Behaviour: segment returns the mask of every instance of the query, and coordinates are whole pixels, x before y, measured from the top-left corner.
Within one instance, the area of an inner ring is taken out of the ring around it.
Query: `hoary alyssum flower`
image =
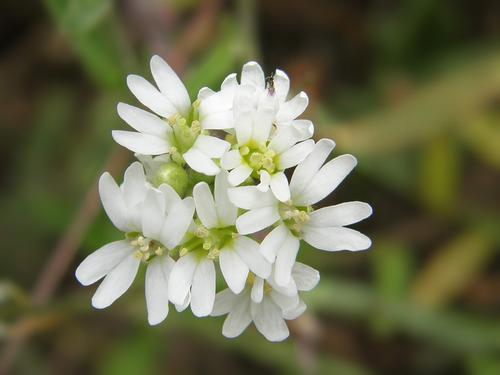
[[[313,135],[313,127],[311,121],[294,119],[303,112],[307,105],[307,96],[302,92],[289,101],[285,101],[289,91],[289,80],[285,73],[279,70],[275,72],[272,84],[266,85],[263,70],[256,62],[251,62],[244,65],[241,76],[241,83],[234,93],[234,106],[233,104],[235,141],[230,151],[225,153],[221,161],[221,166],[230,171],[229,180],[233,186],[239,185],[250,177],[260,181],[259,190],[266,191],[270,188],[279,201],[287,201],[290,197],[288,181],[283,171],[296,165],[305,158],[312,149],[314,142],[308,139]]]
[[[92,299],[92,305],[97,308],[106,308],[127,291],[134,280],[141,262],[147,264],[145,290],[149,323],[153,325],[159,323],[165,319],[168,313],[168,280],[174,261],[169,255],[169,251],[177,246],[183,238],[192,220],[194,209],[193,198],[189,197],[182,200],[170,186],[164,184],[158,189],[152,188],[146,181],[142,165],[136,161],[126,170],[123,184],[118,186],[109,173],[104,173],[99,180],[99,193],[106,213],[117,229],[125,233],[125,239],[105,245],[87,257],[76,270],[76,277],[84,285],[92,284],[104,277]],[[177,305],[183,305],[183,301]]]
[[[191,308],[195,316],[206,316],[212,312],[215,296],[215,268],[214,261],[219,260],[222,273],[229,287],[236,293],[240,293],[244,286],[249,270],[264,278],[268,277],[271,271],[271,266],[260,253],[258,243],[249,237],[239,235],[236,231],[235,224],[238,209],[229,201],[226,190],[229,186],[226,172],[222,171],[215,177],[214,195],[206,182],[200,182],[194,187],[193,192],[198,220],[192,238],[185,242],[180,251],[181,257],[174,266],[170,276],[170,282],[169,296],[171,301],[180,305],[190,294]]]
[[[153,56],[149,64],[155,85],[136,75],[127,76],[127,86],[146,110],[122,103],[118,104],[118,115],[136,131],[113,130],[112,135],[116,142],[133,151],[138,160],[126,169],[123,184],[118,185],[107,172],[99,180],[99,191],[103,207],[114,226],[124,234],[124,239],[107,244],[85,258],[76,271],[76,277],[84,286],[102,280],[91,301],[95,308],[108,307],[131,286],[142,263],[145,267],[145,291],[148,320],[151,325],[160,323],[167,317],[170,302],[180,311],[189,306],[196,317],[226,315],[222,331],[225,337],[237,337],[252,323],[269,341],[281,341],[289,335],[286,320],[295,319],[307,309],[301,294],[314,288],[319,280],[319,272],[295,260],[302,240],[323,251],[362,250],[371,246],[370,238],[348,227],[372,214],[371,206],[362,202],[348,202],[325,207],[319,205],[341,182],[357,164],[352,155],[342,155],[327,161],[335,143],[325,138],[316,143],[312,138],[314,127],[311,121],[300,118],[309,103],[304,91],[289,99],[290,79],[279,68],[267,79],[258,63],[250,62],[243,66],[239,83],[235,73],[228,74],[217,91],[204,87],[200,89],[196,100],[192,102],[184,85],[168,64],[158,56]],[[290,180],[287,176],[290,168],[295,168]],[[225,284],[222,291],[217,292],[219,282]]]
[[[244,234],[254,233],[277,223],[279,224],[267,235],[261,245],[262,254],[275,266],[275,280],[278,285],[286,285],[289,281],[293,265],[302,239],[314,247],[322,250],[331,251],[348,250],[353,251],[366,249],[372,245],[370,239],[358,231],[343,227],[357,222],[371,215],[372,209],[368,204],[361,202],[350,202],[315,210],[312,206],[328,196],[342,181],[356,165],[356,159],[351,155],[341,155],[324,164],[335,144],[332,140],[322,139],[315,145],[313,151],[296,168],[290,181],[291,199],[283,204],[271,194],[262,192],[255,186],[245,186],[229,189],[229,197],[235,205],[248,211],[237,218],[236,225],[239,233]]]
[[[119,116],[138,132],[115,130],[111,133],[115,141],[121,145],[139,154],[146,155],[159,155],[169,153],[173,161],[181,165],[187,163],[193,170],[208,175],[218,174],[219,168],[212,159],[221,157],[229,146],[228,142],[205,133],[205,129],[223,129],[232,126],[232,122],[222,121],[223,118],[228,118],[230,114],[231,102],[227,106],[223,97],[220,101],[212,100],[213,107],[203,105],[202,100],[197,100],[192,105],[187,90],[179,78],[167,63],[158,56],[153,56],[150,63],[151,72],[158,89],[142,77],[130,74],[127,78],[127,85],[131,91],[141,103],[156,114],[151,113],[127,104],[119,103],[117,108]],[[203,110],[200,115],[200,106]]]
[[[249,325],[253,321],[258,331],[270,341],[282,341],[290,334],[284,319],[293,320],[302,314],[307,307],[299,297],[298,291],[310,291],[317,285],[320,277],[318,271],[304,264],[296,262],[292,271],[292,278],[286,288],[282,288],[274,284],[273,277],[265,280],[250,273],[245,288],[239,295],[227,288],[217,294],[215,306],[211,316],[218,316],[227,314],[222,331],[223,335],[229,338],[239,336]]]

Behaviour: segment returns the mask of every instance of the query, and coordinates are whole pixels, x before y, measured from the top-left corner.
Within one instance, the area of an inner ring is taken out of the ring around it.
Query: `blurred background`
[[[212,0],[51,0],[27,2],[4,0],[0,1],[0,367],[2,373],[29,374],[284,373],[345,374],[500,374],[500,111],[500,2],[493,0],[465,1],[414,0],[328,1],[314,0],[234,1]],[[279,67],[290,75],[294,91],[305,90],[311,99],[307,115],[316,125],[316,138],[331,137],[337,142],[336,153],[352,153],[359,158],[359,165],[328,203],[359,199],[373,204],[375,215],[355,228],[369,235],[375,244],[367,253],[329,253],[303,248],[298,257],[322,271],[319,287],[304,296],[309,306],[305,315],[290,323],[291,337],[281,344],[270,344],[251,327],[241,337],[231,340],[221,337],[222,318],[193,319],[191,314],[172,311],[164,324],[153,328],[147,326],[142,275],[137,277],[133,288],[108,310],[96,311],[89,304],[95,286],[82,288],[73,277],[76,266],[91,251],[121,236],[106,219],[95,191],[95,180],[104,169],[120,179],[132,153],[114,145],[109,131],[126,127],[115,113],[118,100],[137,104],[125,87],[125,76],[132,72],[150,78],[147,61],[154,52],[164,57],[184,79],[193,98],[201,85],[216,89],[224,77],[250,59],[259,61],[269,73]]]

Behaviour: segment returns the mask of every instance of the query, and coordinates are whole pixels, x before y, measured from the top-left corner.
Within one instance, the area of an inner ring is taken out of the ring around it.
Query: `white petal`
[[[166,219],[163,226],[161,236],[161,241],[168,249],[172,249],[180,243],[192,221],[195,207],[193,197],[188,197],[173,206]],[[175,302],[177,303],[183,303],[182,302]]]
[[[256,303],[260,303],[261,302],[263,298],[264,288],[264,279],[263,279],[259,277],[255,277],[254,282],[252,286],[251,293],[251,297],[252,301]]]
[[[307,307],[303,300],[299,299],[299,303],[298,304],[294,309],[288,310],[283,312],[283,318],[289,320],[293,320],[297,318],[304,313],[307,308]]]
[[[198,317],[207,316],[211,313],[214,305],[215,297],[216,280],[215,277],[215,269],[213,261],[205,258],[200,261],[194,273],[191,291],[191,309],[194,315]]]
[[[122,240],[106,244],[86,257],[78,267],[76,270],[75,275],[79,282],[83,285],[89,285],[99,280],[107,274],[128,255],[132,254],[133,250],[128,241]]]
[[[287,312],[295,310],[299,304],[299,298],[298,293],[293,294],[295,295],[290,296],[280,293],[274,290],[270,291],[270,296],[274,303],[280,307],[282,311],[282,314],[286,314]]]
[[[128,131],[112,130],[112,136],[115,141],[122,146],[134,152],[145,155],[160,155],[168,152],[170,148],[170,145],[166,138],[160,138],[154,135]]]
[[[142,207],[142,231],[145,237],[148,237],[159,241],[161,232],[165,219],[165,201],[161,192],[155,189],[149,189],[143,204]]]
[[[148,321],[150,325],[155,325],[160,323],[167,317],[169,309],[168,304],[168,279],[171,269],[175,262],[168,256],[154,258],[148,265],[145,277],[145,292],[148,315]]]
[[[257,112],[253,123],[252,134],[251,138],[258,144],[264,143],[268,140],[272,127],[273,121],[275,117],[275,108],[268,106],[260,107]]]
[[[269,186],[271,182],[271,175],[265,170],[261,170],[259,173],[260,183],[256,186],[258,190],[262,192],[266,192],[269,190]]]
[[[330,161],[323,166],[314,177],[300,196],[296,199],[294,199],[294,204],[301,205],[311,205],[320,201],[330,194],[345,178],[350,173],[357,163],[355,157],[351,155],[341,155]]]
[[[229,174],[228,179],[229,183],[233,186],[237,186],[245,181],[251,174],[253,170],[252,168],[245,164],[241,164],[232,170]]]
[[[99,192],[102,204],[107,215],[115,227],[123,232],[127,232],[130,228],[128,224],[127,214],[127,208],[120,189],[111,175],[107,172],[104,172],[100,178],[99,183]]]
[[[135,206],[143,201],[145,197],[148,190],[148,186],[146,182],[146,179],[143,166],[138,162],[134,162],[127,168],[124,174],[124,181],[121,188],[125,202],[129,209],[135,209]]]
[[[172,128],[164,121],[155,115],[151,113],[130,105],[123,103],[118,103],[117,108],[119,116],[133,128],[139,132],[155,136],[166,140],[168,134],[172,132]]]
[[[121,262],[110,271],[99,286],[92,298],[92,305],[96,308],[100,309],[108,307],[117,299],[127,291],[135,278],[140,262],[139,258],[136,258],[134,253],[131,253]]]
[[[303,237],[305,241],[315,248],[322,250],[330,251],[351,250],[349,251],[365,250],[371,246],[371,240],[366,236],[359,232],[349,228],[337,227],[317,227],[303,226]]]
[[[287,228],[284,224],[282,224],[272,230],[264,239],[261,243],[260,250],[262,254],[270,263],[274,263],[277,255],[278,250],[279,250],[287,238],[289,232]]]
[[[313,123],[309,120],[302,119],[299,119],[291,121],[289,126],[293,128],[300,134],[302,138],[301,140],[304,140],[309,138],[313,136],[314,132],[314,127]]]
[[[272,225],[280,219],[279,213],[277,207],[265,207],[261,208],[255,209],[247,211],[236,219],[236,227],[239,234],[245,235],[255,233],[267,228]]]
[[[229,288],[227,288],[216,294],[214,305],[214,307],[212,311],[211,316],[219,316],[224,315],[230,312],[233,308],[237,300],[237,295],[232,292]]]
[[[221,85],[221,89],[222,91],[226,90],[235,89],[238,85],[237,78],[237,74],[235,73],[231,73],[224,79]]]
[[[127,85],[136,98],[144,105],[159,115],[165,118],[170,117],[178,112],[172,103],[150,83],[142,77],[135,75],[129,75],[127,78]]]
[[[326,207],[313,211],[310,215],[310,219],[308,222],[308,226],[321,227],[327,227],[351,225],[360,221],[368,217],[372,214],[372,209],[370,205],[363,202],[354,201],[352,202],[348,202]]]
[[[265,260],[259,250],[259,244],[255,241],[249,238],[244,236],[240,236],[234,240],[234,249],[241,259],[248,267],[253,273],[262,278],[266,278],[270,275],[271,271],[271,264]]]
[[[278,200],[282,202],[287,202],[290,198],[290,191],[286,175],[282,172],[277,172],[271,176],[270,186],[273,193]]]
[[[280,109],[276,117],[277,122],[283,122],[290,121],[296,118],[302,114],[307,107],[308,103],[308,98],[306,92],[301,92],[290,100],[280,105]]]
[[[204,135],[199,135],[194,143],[193,147],[203,152],[207,156],[211,158],[220,158],[228,149],[230,145],[228,142],[216,137]]]
[[[196,212],[199,218],[203,225],[207,228],[213,228],[217,226],[218,220],[217,213],[213,196],[207,183],[205,182],[199,182],[193,189],[193,197],[195,202],[196,208]]]
[[[237,296],[237,300],[235,304],[225,320],[223,326],[222,333],[225,337],[229,338],[233,338],[239,336],[248,326],[251,323],[252,319],[250,311],[250,300],[247,291],[241,295]]]
[[[232,113],[233,102],[234,98],[234,91],[228,90],[221,90],[223,91],[218,91],[201,101],[198,110],[200,115],[200,119],[204,122],[204,120],[212,115],[219,113]]]
[[[234,128],[235,130],[237,141],[240,146],[247,144],[250,140],[252,134],[253,120],[252,111],[242,111],[241,113],[235,114]]]
[[[286,73],[279,69],[276,69],[273,79],[274,82],[275,94],[281,103],[285,101],[289,91],[290,87],[290,82],[289,78]]]
[[[251,209],[267,207],[272,206],[277,206],[278,203],[271,191],[266,192],[262,192],[255,186],[243,186],[239,187],[228,189],[228,195],[231,202],[240,208],[247,209]]]
[[[295,262],[296,257],[300,246],[300,241],[288,231],[288,234],[286,239],[278,251],[276,259],[274,266],[274,274],[275,282],[280,286],[285,286],[289,284],[291,278],[292,268]]]
[[[258,63],[252,61],[247,63],[243,67],[241,77],[241,85],[250,85],[255,87],[259,89],[265,89],[265,77],[262,69]]]
[[[283,153],[279,155],[279,159],[278,168],[284,170],[295,166],[301,162],[310,154],[314,147],[314,141],[311,139],[299,143],[295,145]]]
[[[270,226],[280,219],[280,216],[277,207],[264,207],[262,208],[254,209],[249,211],[238,217],[236,221],[236,226],[239,234],[249,234],[257,232],[266,228]]]
[[[150,66],[153,77],[158,87],[162,93],[173,105],[183,117],[187,117],[191,104],[191,102],[187,91],[181,80],[168,64],[159,56],[156,55],[151,58]]]
[[[292,272],[292,276],[296,284],[298,290],[305,291],[309,291],[313,289],[318,283],[320,279],[319,271],[309,266],[299,262],[296,262],[293,267]]]
[[[170,213],[173,207],[182,200],[177,193],[171,186],[166,184],[161,184],[158,188],[162,193],[164,198],[165,206],[165,212]]]
[[[179,259],[172,268],[168,282],[169,288],[169,298],[171,302],[178,305],[183,305],[191,287],[193,280],[193,276],[197,266],[197,262],[195,254],[189,253]]]
[[[264,298],[260,304],[252,304],[251,309],[252,317],[255,325],[258,330],[267,340],[275,342],[284,340],[289,334],[288,328],[282,316],[281,309],[268,298]]]
[[[336,144],[332,140],[326,139],[322,139],[315,144],[312,152],[307,156],[305,160],[298,165],[294,171],[290,183],[290,188],[292,196],[292,200],[294,200],[300,196],[307,187],[315,175],[319,170]]]
[[[294,296],[298,294],[298,290],[294,280],[290,278],[290,283],[285,286],[281,286],[277,284],[276,283],[274,279],[275,278],[268,278],[266,281],[271,287],[273,291],[274,290],[278,292],[287,296]]]
[[[228,179],[228,175],[226,171],[221,171],[215,178],[215,194],[214,194],[217,213],[219,222],[218,224],[222,227],[232,226],[235,225],[238,210],[236,206],[230,201],[227,193],[230,186]]]
[[[233,169],[237,167],[242,164],[242,159],[240,154],[238,150],[231,150],[229,151],[228,151],[222,156],[221,161],[221,167],[227,170],[229,170]]]
[[[269,145],[269,147],[278,154],[281,154],[289,149],[298,142],[302,141],[311,137],[313,133],[309,134],[305,133],[302,129],[298,129],[293,126],[286,126],[278,128],[275,133]]]
[[[182,304],[174,304],[176,311],[181,312],[185,310],[189,305],[191,301],[191,294],[189,290]]]
[[[234,126],[234,122],[233,115],[232,111],[221,112],[215,113],[208,115],[201,120],[201,125],[203,129],[213,130],[232,129]]]
[[[199,150],[192,147],[187,152],[183,154],[183,158],[190,167],[196,171],[210,176],[215,175],[219,172],[219,168],[209,157]]]
[[[199,90],[197,98],[201,101],[205,100],[212,95],[215,94],[215,91],[207,87],[204,87]]]
[[[239,294],[243,289],[245,285],[249,270],[248,266],[244,263],[236,252],[231,248],[226,247],[220,250],[219,261],[221,270],[225,280],[228,286],[234,293]]]

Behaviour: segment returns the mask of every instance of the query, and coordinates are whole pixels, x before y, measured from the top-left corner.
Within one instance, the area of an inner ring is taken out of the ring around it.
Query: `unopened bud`
[[[164,183],[169,185],[182,197],[186,191],[188,184],[188,176],[184,168],[176,163],[169,162],[161,166],[158,170],[154,178],[154,182],[157,187]]]

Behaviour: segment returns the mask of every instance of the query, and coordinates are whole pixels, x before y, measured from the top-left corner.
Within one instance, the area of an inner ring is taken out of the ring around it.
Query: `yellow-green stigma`
[[[169,140],[172,146],[169,152],[173,161],[181,165],[185,164],[182,154],[190,149],[198,136],[202,133],[202,129],[198,112],[199,102],[198,100],[193,103],[190,111],[187,117],[183,117],[179,114],[176,114],[167,119],[166,118],[168,124],[173,130]]]
[[[252,177],[259,178],[261,171],[266,171],[272,175],[278,168],[278,155],[274,151],[270,149],[264,144],[260,145],[255,145],[250,144],[239,147],[239,152],[245,163],[253,169]]]
[[[157,241],[150,238],[145,237],[140,233],[127,233],[125,236],[126,240],[128,240],[131,246],[134,247],[134,256],[138,259],[144,262],[147,262],[154,258],[154,257],[163,255],[167,250],[162,244]]]
[[[217,259],[220,253],[220,249],[224,247],[238,235],[234,227],[208,229],[200,224],[194,231],[194,237],[189,240],[179,247],[179,256],[181,257],[190,252],[195,251],[202,256],[212,259]]]
[[[279,211],[282,219],[285,224],[296,237],[301,237],[302,226],[309,221],[310,217],[309,215],[312,211],[312,207],[309,206],[305,207],[298,207],[294,206],[290,203],[281,203],[280,206]]]

